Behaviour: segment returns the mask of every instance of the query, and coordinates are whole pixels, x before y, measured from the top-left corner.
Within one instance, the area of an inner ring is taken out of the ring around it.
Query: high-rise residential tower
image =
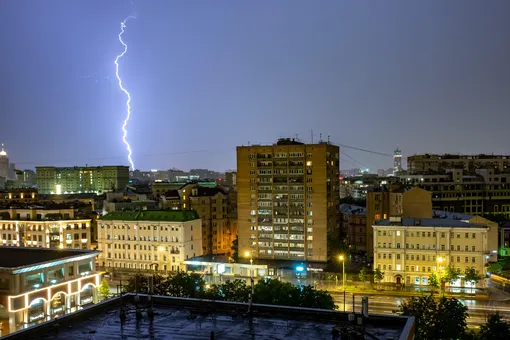
[[[4,144],[1,144],[0,155],[0,177],[3,177],[5,181],[6,180],[9,179],[9,161],[7,153],[4,148]]]
[[[393,175],[398,175],[402,170],[402,153],[400,149],[398,147],[394,152],[393,159],[394,167],[393,171]]]
[[[336,212],[339,201],[339,147],[325,142],[314,144],[304,144],[291,139],[279,139],[275,145],[258,145],[237,147],[237,171],[239,255],[258,259],[293,260],[315,262],[326,262],[330,254],[332,243],[337,240],[336,233],[337,227]]]

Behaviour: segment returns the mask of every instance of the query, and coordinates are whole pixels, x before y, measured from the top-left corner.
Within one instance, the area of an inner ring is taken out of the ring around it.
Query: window
[[[399,264],[396,265],[396,270],[399,271],[401,270],[401,265]]]
[[[401,232],[400,231],[396,231],[396,236],[401,236]]]
[[[400,260],[401,259],[401,255],[399,254],[397,254],[396,257],[397,260]]]

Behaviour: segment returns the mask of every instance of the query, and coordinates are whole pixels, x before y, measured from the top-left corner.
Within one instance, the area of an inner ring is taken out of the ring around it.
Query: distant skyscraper
[[[398,147],[394,152],[393,158],[394,168],[393,170],[395,176],[396,175],[402,171],[402,154],[400,149]]]
[[[9,160],[6,152],[4,148],[4,144],[1,145],[0,156],[0,177],[3,177],[6,181],[9,177]]]

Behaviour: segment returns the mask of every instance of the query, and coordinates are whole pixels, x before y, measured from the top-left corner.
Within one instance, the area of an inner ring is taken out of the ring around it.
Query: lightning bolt
[[[132,152],[131,147],[127,139],[127,135],[128,133],[126,128],[127,124],[131,117],[131,96],[130,94],[123,85],[122,80],[119,74],[119,61],[126,53],[129,47],[123,42],[122,36],[126,27],[126,22],[130,19],[135,19],[135,16],[128,16],[120,25],[121,30],[118,36],[119,41],[124,47],[123,52],[117,56],[114,62],[116,66],[116,76],[120,90],[125,94],[127,98],[126,105],[127,110],[126,117],[122,125],[123,135],[122,139],[126,147],[128,154],[128,159],[132,170],[135,170],[134,164],[132,158]]]

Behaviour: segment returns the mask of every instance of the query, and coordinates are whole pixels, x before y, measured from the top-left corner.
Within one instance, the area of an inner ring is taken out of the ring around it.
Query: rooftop
[[[486,226],[474,224],[460,220],[451,218],[409,218],[405,217],[407,218],[402,218],[402,223],[397,223],[389,220],[389,219],[377,221],[375,222],[375,226],[389,226],[398,225],[410,227],[443,227],[452,228],[450,227],[459,228],[487,228]]]
[[[349,214],[360,215],[366,215],[366,208],[364,207],[348,204],[344,203],[339,206],[339,210],[341,213],[351,215]]]
[[[21,339],[25,340],[36,339],[110,339],[227,339],[236,340],[245,338],[254,339],[291,339],[295,340],[306,339],[333,339],[334,329],[339,330],[348,325],[347,313],[325,310],[284,307],[280,306],[253,305],[251,314],[247,313],[249,305],[242,303],[235,303],[153,296],[155,314],[153,319],[148,318],[147,313],[142,309],[143,318],[137,322],[135,315],[136,308],[132,294],[123,297],[124,307],[127,311],[126,320],[121,324],[119,297],[72,314],[5,336],[8,340]],[[395,316],[370,315],[369,319],[365,321],[364,333],[367,338],[378,339],[408,339],[413,337],[414,318]],[[146,295],[140,295],[139,307],[146,306]]]
[[[134,211],[112,212],[109,213],[100,218],[100,220],[108,220],[131,221],[155,221],[178,222],[184,222],[193,220],[200,219],[200,218],[197,212],[193,210],[147,210],[143,211]]]
[[[37,264],[59,260],[66,258],[88,255],[98,254],[100,252],[87,250],[63,249],[36,248],[30,247],[14,247],[2,246],[0,249],[0,269],[15,269],[20,267],[31,266]]]

